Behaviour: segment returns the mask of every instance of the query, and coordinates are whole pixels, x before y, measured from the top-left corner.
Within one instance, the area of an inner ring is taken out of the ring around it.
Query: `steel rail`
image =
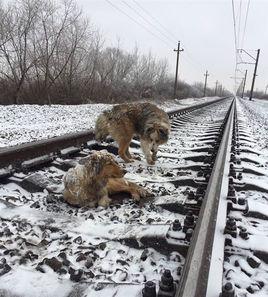
[[[67,134],[60,136],[28,143],[23,144],[11,147],[0,149],[0,168],[5,167],[11,165],[16,165],[23,161],[52,153],[56,153],[65,148],[72,146],[80,146],[86,143],[87,141],[94,140],[94,133],[93,129],[80,132]],[[193,111],[200,108],[210,105],[214,104],[229,97],[224,97],[211,101],[180,109],[167,112],[171,118],[174,116]]]
[[[227,217],[227,201],[229,180],[230,162],[226,157],[223,170],[223,175],[222,186],[219,201],[218,210],[218,214],[216,220],[216,225],[215,234],[213,242],[213,247],[210,260],[210,265],[208,278],[207,282],[207,286],[206,297],[212,297],[219,296],[219,292],[221,292],[222,288],[223,270],[224,256],[225,236],[223,236],[223,232],[226,225]],[[230,133],[227,141],[228,143],[226,156],[228,158],[231,154],[232,145],[231,147],[232,138],[232,133]],[[234,115],[236,115],[236,98],[234,101]],[[234,117],[232,117],[232,128],[235,122]]]
[[[211,263],[211,258],[216,227],[216,222],[218,214],[218,207],[222,189],[223,175],[228,156],[227,152],[230,145],[233,124],[234,110],[234,100],[230,107],[228,119],[225,128],[222,139],[207,188],[205,197],[201,207],[197,222],[188,252],[181,279],[179,289],[175,296],[178,297],[205,297],[207,289]]]

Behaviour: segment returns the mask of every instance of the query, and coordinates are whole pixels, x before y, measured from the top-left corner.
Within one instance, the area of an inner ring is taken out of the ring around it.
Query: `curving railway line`
[[[247,108],[241,99],[224,98],[213,102],[198,105],[169,113],[172,129],[170,141],[159,150],[156,166],[148,166],[143,159],[137,139],[131,142],[132,153],[140,156],[142,160],[129,164],[121,163],[128,172],[125,177],[150,189],[155,196],[136,204],[124,194],[115,196],[113,204],[107,209],[100,208],[92,209],[70,207],[64,202],[62,196],[62,178],[65,172],[93,150],[105,149],[114,154],[120,163],[115,145],[112,141],[101,145],[95,142],[92,131],[45,140],[0,151],[0,296],[94,296],[193,297],[212,296],[230,297],[255,296],[268,296],[267,266],[268,262],[267,222],[268,212],[266,204],[268,199],[267,174],[267,158],[253,148],[254,135],[250,135],[247,118]],[[28,292],[22,290],[23,282],[30,280]],[[40,293],[46,285],[46,295]],[[55,295],[55,286],[59,290]]]

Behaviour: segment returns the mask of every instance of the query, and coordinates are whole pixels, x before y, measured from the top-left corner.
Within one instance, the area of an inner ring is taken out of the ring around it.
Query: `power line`
[[[170,47],[170,44],[165,40],[164,40],[159,36],[149,29],[143,24],[139,22],[130,15],[124,11],[121,7],[119,7],[113,3],[109,0],[104,0],[114,8],[119,11],[145,30],[159,40],[169,47]],[[161,31],[155,26],[155,25],[150,22],[135,9],[125,1],[121,0],[121,2],[122,2],[132,10],[144,20],[151,26],[159,32]],[[186,56],[186,59],[189,61],[194,65],[197,70],[196,63],[201,69],[205,68],[198,62],[194,61],[194,60],[191,56],[188,50],[185,52],[188,57],[188,60]],[[137,1],[133,0],[141,9],[153,19],[163,28],[165,28],[160,22],[142,7]],[[166,28],[165,32],[166,30],[171,37],[172,35]],[[173,40],[172,39],[172,44],[177,41]],[[171,39],[165,35],[165,38]],[[186,49],[185,45],[184,48]]]
[[[145,13],[152,19],[170,36],[176,40],[172,40],[173,43],[176,42],[177,38],[174,34],[163,26],[164,25],[160,23],[160,21],[150,13],[139,3],[135,0],[132,1]],[[186,59],[197,69],[196,65],[197,65],[201,68],[199,70],[204,68],[203,65],[202,65],[193,58],[188,49],[188,46],[187,48],[183,42],[184,50],[185,48],[185,53],[188,57],[188,60],[186,56]]]
[[[121,2],[122,2],[128,7],[132,10],[139,16],[148,24],[154,28],[165,38],[172,42],[173,45],[174,41],[174,40],[169,37],[165,34],[162,33],[161,30],[158,29],[153,23],[149,21],[138,11],[133,7],[130,5],[125,1],[121,0]]]
[[[241,22],[241,18],[242,4],[242,0],[240,0],[239,10],[239,14],[237,15],[239,15],[238,22],[238,34],[237,32],[238,36],[237,38],[238,40],[238,45],[239,47],[240,36]]]
[[[112,2],[108,0],[104,0],[112,6],[117,10],[124,14],[125,15],[138,25],[140,26],[152,35],[163,42],[164,43],[170,48],[170,46],[166,41],[162,39],[142,24],[137,21],[128,14],[123,10],[117,6],[112,3]]]
[[[234,77],[235,81],[234,92],[236,94],[237,81],[237,77],[236,73],[238,68],[237,69],[238,61],[238,50],[237,33],[236,24],[235,11],[234,0],[232,0],[232,7],[233,19],[234,33],[235,49],[235,70]]]
[[[240,0],[240,4],[237,13],[237,18],[235,16],[235,5],[234,0],[232,0],[232,4],[233,22],[234,27],[235,45],[235,60],[236,58],[235,67],[235,89],[237,86],[237,77],[236,73],[241,70],[238,68],[238,64],[250,64],[243,61],[241,54],[243,50],[243,46],[244,42],[247,23],[250,4],[250,0],[248,0],[246,8],[245,18],[244,20],[243,31],[241,27],[242,19],[241,13],[242,15],[242,0]],[[238,17],[238,25],[238,29],[237,26],[237,19]],[[252,57],[254,60],[256,59]],[[256,62],[255,65],[257,64]]]
[[[236,51],[238,49],[237,36],[236,24],[235,13],[234,0],[232,0],[232,5],[233,19],[234,31],[235,43],[235,47]]]
[[[248,0],[248,2],[247,7],[245,20],[243,33],[242,35],[241,48],[243,48],[244,41],[246,28],[248,16],[249,8],[250,4],[250,0]]]
[[[135,0],[132,1],[144,12],[156,22],[165,32],[171,36],[171,38],[175,38],[173,39],[177,40],[177,37],[171,32],[164,27],[164,26],[157,20],[158,19],[153,16],[143,7]]]

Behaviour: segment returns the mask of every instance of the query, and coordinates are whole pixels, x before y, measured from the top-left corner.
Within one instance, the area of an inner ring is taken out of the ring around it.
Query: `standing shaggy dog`
[[[111,154],[104,152],[95,152],[91,155],[83,159],[82,164],[77,165],[73,168],[69,169],[63,179],[65,188],[63,194],[64,198],[70,205],[94,207],[98,204],[99,206],[108,207],[111,201],[108,194],[114,194],[118,192],[125,192],[130,193],[132,197],[135,201],[139,201],[143,197],[151,196],[151,193],[134,183],[126,181],[123,177],[126,171],[120,167]]]
[[[156,156],[159,145],[167,143],[170,131],[170,126],[168,114],[151,103],[137,103],[135,104],[122,104],[114,106],[111,110],[103,112],[97,119],[95,127],[95,137],[97,141],[104,141],[109,134],[119,144],[119,156],[126,162],[132,162],[133,160],[129,152],[129,145],[134,135],[139,136],[140,137],[141,147],[145,155],[148,164],[154,164],[156,160]]]

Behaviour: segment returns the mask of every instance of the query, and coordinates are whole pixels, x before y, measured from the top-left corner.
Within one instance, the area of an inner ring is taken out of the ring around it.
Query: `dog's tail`
[[[100,114],[96,121],[95,128],[95,139],[98,141],[105,141],[106,137],[109,135],[108,124],[107,111],[105,111],[101,114]]]

